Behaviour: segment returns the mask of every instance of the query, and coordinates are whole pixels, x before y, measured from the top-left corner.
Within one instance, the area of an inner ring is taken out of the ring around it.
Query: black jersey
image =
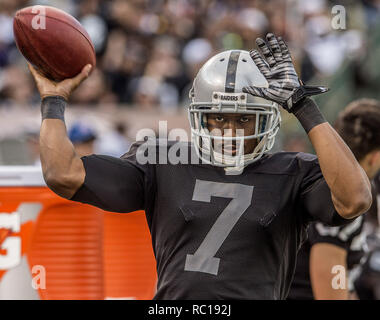
[[[365,217],[365,225],[367,233],[366,242],[368,249],[368,256],[363,265],[358,276],[354,281],[355,290],[360,300],[380,300],[380,172],[378,172],[373,181],[372,205]]]
[[[226,175],[224,168],[203,164],[141,164],[137,159],[138,150],[142,143],[135,143],[130,151],[119,159],[106,156],[94,155],[82,158],[86,173],[85,182],[71,200],[92,204],[108,211],[127,212],[143,209],[150,229],[157,266],[158,281],[155,299],[286,299],[294,271],[297,252],[305,235],[305,226],[314,218],[329,224],[339,224],[349,222],[337,214],[330,198],[323,202],[318,200],[330,193],[322,175],[316,156],[310,154],[282,152],[268,155],[249,165],[238,175]],[[163,147],[155,147],[156,159],[164,159],[174,145],[183,143],[168,144]],[[189,154],[193,154],[190,144],[186,144]]]
[[[371,247],[368,256],[363,265],[358,276],[354,281],[355,288],[357,295],[360,300],[380,300],[380,236],[377,234],[372,234],[370,239],[371,243]]]
[[[310,270],[310,253],[312,246],[318,243],[330,243],[347,251],[347,256],[346,260],[347,266],[347,271],[349,272],[355,267],[360,265],[362,259],[365,255],[365,233],[363,229],[364,217],[360,216],[352,222],[344,226],[331,227],[321,222],[312,222],[309,227],[308,232],[308,238],[302,246],[298,254],[296,269],[294,277],[289,294],[288,299],[295,300],[314,300],[312,289],[309,270]],[[353,289],[353,285],[352,282],[349,288]],[[334,277],[332,273],[330,277]]]
[[[309,273],[310,265],[310,253],[312,246],[318,243],[329,243],[346,250],[347,254],[346,260],[348,275],[348,290],[353,291],[356,289],[354,283],[362,265],[367,260],[368,251],[366,238],[371,229],[365,226],[366,222],[370,224],[377,224],[377,214],[378,206],[376,200],[379,194],[375,178],[372,182],[372,196],[373,200],[371,206],[367,212],[348,224],[340,227],[332,227],[321,222],[315,221],[311,223],[307,231],[308,237],[298,253],[296,269],[294,277],[289,294],[288,299],[295,300],[310,300],[314,299]]]

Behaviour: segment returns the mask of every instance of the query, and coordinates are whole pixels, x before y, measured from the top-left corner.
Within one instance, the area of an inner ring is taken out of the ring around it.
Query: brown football
[[[53,80],[58,81],[75,76],[79,73],[86,64],[91,64],[95,69],[96,61],[96,57],[94,47],[88,34],[82,26],[75,18],[61,10],[48,6],[38,5],[24,8],[16,12],[13,24],[15,41],[18,48],[25,58],[43,74]]]

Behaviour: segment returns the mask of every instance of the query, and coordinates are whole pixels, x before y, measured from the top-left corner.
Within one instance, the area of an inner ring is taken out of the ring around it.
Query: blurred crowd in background
[[[84,105],[93,109],[108,106],[137,110],[143,113],[151,111],[167,113],[183,112],[188,102],[188,93],[192,81],[200,66],[211,56],[220,51],[231,49],[250,49],[254,47],[254,39],[270,31],[282,36],[289,45],[296,67],[304,82],[324,84],[331,88],[329,93],[318,98],[327,117],[332,123],[337,113],[351,100],[361,97],[379,98],[380,56],[373,53],[380,47],[380,0],[372,0],[218,0],[54,0],[46,1],[0,0],[0,111],[24,107],[37,109],[40,100],[24,59],[17,50],[13,37],[13,16],[18,9],[36,4],[49,5],[62,9],[76,17],[86,29],[93,41],[97,56],[97,68],[72,96],[71,105]],[[305,150],[309,148],[308,143],[296,122],[284,113],[282,134],[278,141],[278,148],[290,150]],[[332,22],[337,13],[343,7],[345,21],[340,21],[342,28],[333,28]],[[123,133],[128,137],[128,123],[124,123]],[[120,132],[120,122],[113,127],[115,133]]]

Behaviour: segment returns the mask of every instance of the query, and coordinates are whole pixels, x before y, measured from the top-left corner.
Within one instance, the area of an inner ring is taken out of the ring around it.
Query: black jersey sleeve
[[[315,220],[320,221],[327,224],[327,225],[334,226],[344,225],[350,223],[353,219],[346,219],[340,216],[336,210],[333,203],[330,190],[323,176],[316,156],[308,154],[300,153],[298,156],[298,161],[303,179],[300,186],[300,200],[302,208],[303,219],[307,222]]]
[[[153,183],[152,171],[149,164],[143,165],[139,164],[136,160],[136,151],[139,145],[134,143],[128,153],[119,158],[102,155],[94,155],[86,156],[81,158],[83,162],[86,174],[84,183],[73,196],[71,200],[89,204],[96,206],[104,210],[123,213],[146,209],[150,205],[151,199],[149,198],[155,194],[150,190],[154,188]]]
[[[327,243],[332,244],[348,251],[349,250],[354,239],[361,234],[363,223],[363,216],[361,216],[356,219],[353,219],[353,221],[343,226],[334,226],[336,227],[329,226],[321,222],[313,222],[310,226],[308,230],[308,240],[312,246],[313,245],[319,243]]]

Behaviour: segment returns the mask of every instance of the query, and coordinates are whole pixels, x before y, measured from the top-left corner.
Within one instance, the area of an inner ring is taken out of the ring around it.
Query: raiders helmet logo
[[[220,98],[221,100],[232,101],[238,101],[238,96],[221,95]]]

